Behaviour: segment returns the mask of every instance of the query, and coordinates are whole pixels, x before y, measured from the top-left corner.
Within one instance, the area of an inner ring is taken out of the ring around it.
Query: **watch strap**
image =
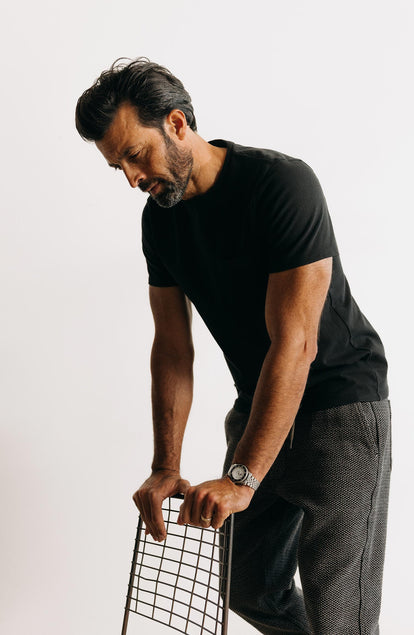
[[[251,488],[256,491],[260,485],[260,481],[255,478],[245,465],[241,464],[232,464],[228,470],[227,475],[234,484],[239,485],[245,485]],[[243,467],[245,471],[244,477],[240,479],[235,479],[232,475],[233,468],[237,467]]]

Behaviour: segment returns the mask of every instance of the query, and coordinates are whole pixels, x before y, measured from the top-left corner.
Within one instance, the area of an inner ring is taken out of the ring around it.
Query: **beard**
[[[191,176],[193,165],[193,156],[191,150],[179,150],[175,143],[164,133],[164,137],[166,152],[166,157],[167,167],[171,175],[172,179],[159,178],[141,183],[141,189],[147,189],[153,185],[160,184],[159,192],[150,195],[160,207],[169,208],[175,205],[181,201],[187,188]]]

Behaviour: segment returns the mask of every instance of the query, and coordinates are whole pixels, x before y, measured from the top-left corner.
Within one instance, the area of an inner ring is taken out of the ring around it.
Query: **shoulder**
[[[255,181],[257,194],[270,195],[285,194],[290,193],[304,196],[315,195],[320,196],[322,192],[320,183],[313,169],[303,160],[273,149],[250,147],[237,144],[233,144],[233,152],[234,160],[242,170],[249,174]]]

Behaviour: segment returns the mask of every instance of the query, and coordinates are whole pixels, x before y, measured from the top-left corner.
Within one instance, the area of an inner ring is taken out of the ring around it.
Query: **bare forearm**
[[[306,384],[309,371],[310,364],[315,355],[302,345],[289,342],[277,344],[271,344],[263,364],[261,372],[255,392],[248,424],[244,434],[235,451],[234,462],[247,465],[256,478],[262,480],[277,456],[295,419]]]
[[[192,402],[193,390],[193,357],[191,353],[184,357],[167,353],[154,341],[151,356],[152,394],[152,402],[154,437],[154,456],[152,466],[152,470],[172,470],[179,471],[182,443],[186,425]]]

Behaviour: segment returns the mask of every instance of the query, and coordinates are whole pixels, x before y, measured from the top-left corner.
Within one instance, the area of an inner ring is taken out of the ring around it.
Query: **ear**
[[[167,130],[171,136],[176,136],[181,142],[185,138],[188,128],[186,118],[184,113],[178,109],[174,109],[168,114],[166,118],[165,125]]]

